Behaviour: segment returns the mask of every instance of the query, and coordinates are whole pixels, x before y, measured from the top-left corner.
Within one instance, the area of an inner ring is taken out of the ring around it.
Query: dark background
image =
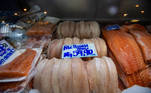
[[[38,5],[40,6],[42,10],[46,10],[48,11],[48,15],[58,17],[64,19],[80,19],[99,20],[107,21],[116,20],[125,20],[138,19],[144,21],[151,21],[151,0],[1,0],[0,7],[0,17],[6,17],[6,19],[11,20],[12,16],[14,20],[14,18],[13,14],[14,12],[23,11],[24,8],[26,8],[29,10],[31,6]],[[123,14],[127,13],[128,15],[124,17]],[[144,14],[141,14],[142,9],[144,12]],[[139,6],[137,9],[136,4],[140,5]],[[19,18],[18,16],[15,20],[18,20]]]
[[[20,14],[24,13],[23,10],[25,8],[30,9],[30,7],[27,2],[26,0],[1,0],[0,7],[0,22],[2,22],[4,20],[6,22],[14,23],[22,17],[20,16],[15,16],[14,13],[19,13],[17,14],[21,13]]]
[[[9,11],[7,10],[12,11],[18,11],[26,7],[27,8],[28,7],[29,8],[27,1],[28,2],[27,0],[1,0],[0,6],[0,10],[3,11]]]

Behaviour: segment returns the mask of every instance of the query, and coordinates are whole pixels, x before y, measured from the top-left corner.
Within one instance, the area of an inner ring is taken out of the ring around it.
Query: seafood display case
[[[0,93],[151,93],[151,22],[151,16],[150,7],[151,1],[149,0],[12,0],[2,0],[0,7],[0,79]]]

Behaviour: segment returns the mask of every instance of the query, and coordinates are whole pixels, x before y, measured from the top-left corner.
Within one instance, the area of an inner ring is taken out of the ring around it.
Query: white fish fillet
[[[101,51],[101,46],[99,46],[98,41],[98,39],[96,38],[91,39],[93,40],[95,46],[98,56],[96,57],[101,57],[101,52],[100,49]]]
[[[74,36],[75,28],[75,23],[71,21],[70,24],[69,29],[70,33],[70,37],[73,37]]]
[[[81,58],[65,59],[58,59],[54,58],[50,60],[48,60],[46,59],[40,62],[37,67],[37,72],[34,79],[34,88],[39,89],[41,93],[117,93],[118,91],[118,78],[116,68],[113,62],[110,58],[106,57],[101,57],[103,58],[94,58],[93,60],[85,62],[80,59]]]
[[[57,39],[54,40],[50,43],[48,47],[48,51],[47,54],[49,59],[53,57],[56,57],[57,55],[56,50],[57,52],[56,48],[57,50],[56,45],[58,44],[59,40]]]
[[[94,21],[90,23],[90,28],[92,32],[92,37],[99,37],[100,35],[100,28],[98,23]]]
[[[87,34],[87,38],[92,38],[92,32],[90,28],[90,22],[86,22],[86,24],[85,22],[86,26],[85,30]]]
[[[100,45],[100,53],[101,51],[100,56],[100,57],[107,56],[107,47],[106,43],[103,39],[99,38],[97,38],[98,44],[99,47]]]
[[[90,43],[94,44],[95,43],[91,40],[93,39],[82,39],[81,42],[83,44],[90,44]]]
[[[115,65],[111,59],[107,57],[102,57],[105,61],[106,65],[107,64],[109,71],[108,73],[111,74],[109,76],[108,89],[108,93],[117,93],[118,91],[118,78],[117,71]]]
[[[80,36],[81,38],[85,38],[86,35],[87,37],[87,33],[85,33],[85,23],[86,22],[82,21],[80,23],[80,31],[79,29]]]
[[[90,92],[93,93],[99,93],[98,87],[96,83],[97,83],[97,79],[96,81],[97,77],[96,74],[97,76],[97,74],[95,62],[94,58],[93,60],[89,61],[87,65],[88,78],[90,86]]]
[[[62,38],[63,37],[61,33],[61,31],[62,23],[60,23],[57,28],[57,36],[58,38]]]
[[[91,40],[93,39],[83,39],[82,41],[81,39],[81,44],[93,44],[95,43]],[[83,60],[87,61],[92,59],[94,57],[87,57],[83,58]]]
[[[55,47],[56,47],[56,56],[53,57],[61,58],[62,49],[64,41],[64,39],[59,39],[58,42]],[[52,53],[52,55],[53,55],[53,54]]]
[[[80,39],[75,37],[74,36],[72,43],[75,44],[80,44]]]
[[[72,78],[73,82],[72,85],[73,83],[72,87],[73,85],[72,89],[73,89],[72,93],[82,93],[81,90],[81,81],[82,75],[81,77],[82,72],[82,68],[81,59],[75,58],[73,58],[72,61],[72,71],[73,75],[72,73],[73,77],[73,80]]]
[[[69,21],[65,21],[65,23],[64,21],[62,27],[61,32],[63,36],[63,38],[65,38],[69,36]]]
[[[71,64],[71,62],[72,64],[71,59],[65,59],[61,62],[59,70],[59,79],[60,93],[72,93],[72,75]]]
[[[70,38],[65,38],[64,43],[64,45],[71,45],[72,43],[72,39]]]
[[[42,73],[41,74],[41,78],[42,76],[41,81],[42,81],[41,88],[41,93],[53,93],[52,90],[52,85],[51,84],[52,80],[51,82],[52,78],[52,73],[54,62],[57,61],[54,57],[53,59],[49,60],[47,60],[47,61],[45,65],[46,65],[45,68],[44,68]]]
[[[81,77],[82,75],[81,80],[80,84],[81,82],[81,90],[83,90],[79,93],[89,93],[89,89],[88,76],[85,63],[83,62],[81,62],[82,66],[82,70]]]
[[[62,60],[56,60],[53,67],[52,77],[52,81],[51,84],[52,82],[52,87],[53,93],[60,93],[59,82],[59,77],[58,77],[59,75],[58,71],[59,73],[60,64]]]
[[[105,84],[106,80],[107,76],[106,78],[106,72],[107,74],[106,70],[106,66],[103,64],[105,63],[104,60],[96,58],[95,59],[96,66],[97,74],[97,84],[99,92],[100,93],[107,93],[106,89],[107,89]]]
[[[61,23],[60,23],[57,29],[57,37],[60,38],[64,38],[71,37],[69,38],[76,37],[77,37],[81,39],[87,38],[86,39],[90,38],[94,37],[92,38],[99,37],[100,35],[100,30],[99,25],[98,23],[94,21],[86,22],[83,21],[77,22],[76,23],[71,21],[65,21]]]
[[[99,59],[100,58],[104,56],[107,56],[107,46],[104,40],[100,38],[96,38],[92,39],[95,44],[96,49],[98,54]]]
[[[41,88],[40,81],[41,73],[43,69],[45,66],[46,61],[45,63],[45,61],[47,60],[43,60],[39,62],[36,68],[36,73],[34,79],[33,85],[35,89],[40,89]]]
[[[74,32],[74,37],[76,37],[80,38],[80,22],[76,23],[75,34]]]

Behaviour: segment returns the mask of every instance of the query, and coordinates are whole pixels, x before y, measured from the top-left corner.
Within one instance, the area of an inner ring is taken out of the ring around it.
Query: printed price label
[[[7,41],[3,40],[1,40],[0,43],[0,66],[3,65],[10,56],[14,54],[13,53],[15,52],[15,50]]]
[[[116,24],[117,25],[111,25],[106,27],[106,30],[110,31],[111,30],[116,30],[120,29],[120,26]]]
[[[62,58],[69,58],[84,57],[92,57],[97,56],[96,48],[95,48],[94,44],[74,44],[72,45],[64,45],[62,49]]]

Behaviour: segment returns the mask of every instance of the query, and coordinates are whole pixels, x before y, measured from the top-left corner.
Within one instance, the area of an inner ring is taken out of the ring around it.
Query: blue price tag
[[[4,64],[9,57],[12,56],[15,51],[15,50],[7,41],[3,40],[1,40],[0,43],[0,66]]]
[[[69,58],[84,57],[92,57],[97,56],[97,54],[94,44],[75,44],[71,45],[64,45],[62,49],[62,58]]]
[[[106,30],[110,31],[111,30],[116,30],[120,29],[120,26],[116,24],[117,25],[111,25],[106,27]]]

